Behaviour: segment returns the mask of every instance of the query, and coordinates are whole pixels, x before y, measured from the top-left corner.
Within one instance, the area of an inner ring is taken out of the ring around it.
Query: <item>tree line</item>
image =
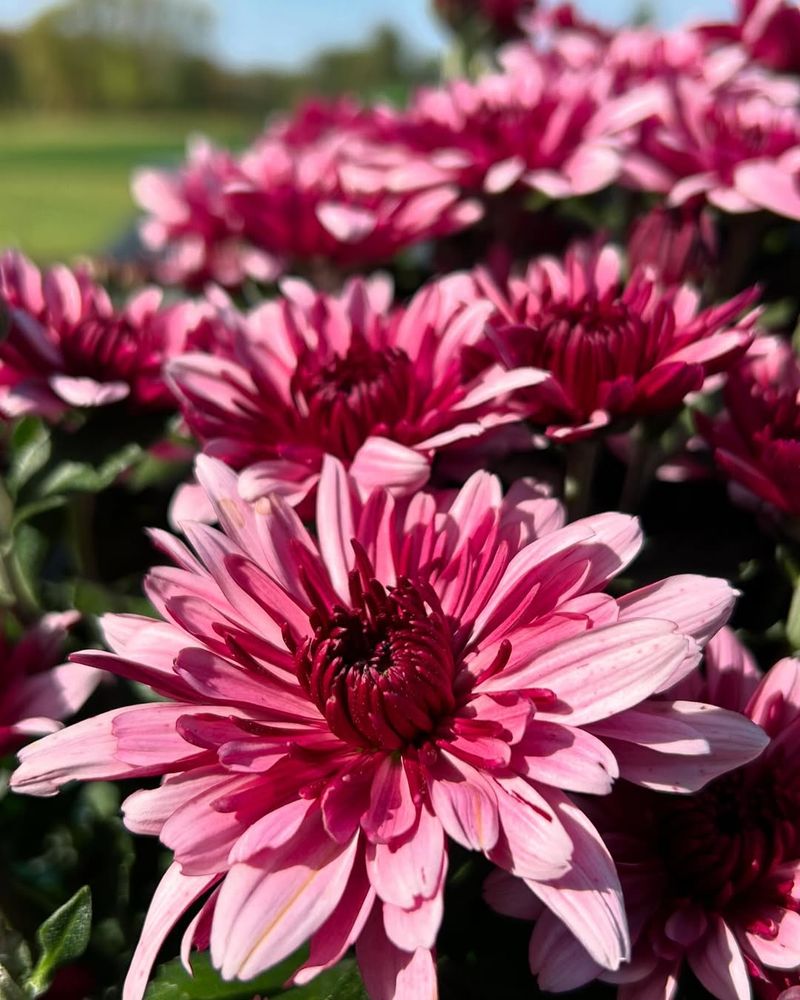
[[[392,28],[380,28],[361,48],[324,50],[309,63],[293,71],[262,69],[240,71],[222,65],[210,55],[213,15],[203,0],[70,0],[48,10],[20,31],[0,33],[0,106],[9,109],[34,109],[54,111],[128,111],[201,109],[257,112],[290,106],[307,95],[353,93],[402,97],[397,91],[436,78],[437,64],[410,51]]]

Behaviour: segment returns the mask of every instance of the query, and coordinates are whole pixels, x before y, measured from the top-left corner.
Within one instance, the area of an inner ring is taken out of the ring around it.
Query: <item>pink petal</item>
[[[352,541],[356,536],[355,528],[358,505],[357,499],[353,495],[352,485],[340,461],[327,454],[323,460],[317,495],[316,512],[320,551],[334,588],[339,596],[346,601],[350,600],[348,578],[355,561]]]
[[[252,862],[235,864],[228,872],[220,890],[211,935],[212,960],[225,978],[251,978],[289,955],[309,938],[332,914],[345,891],[358,849],[358,837],[346,845],[338,844],[327,837],[318,816],[316,821],[310,821],[286,844]]]
[[[751,994],[750,982],[742,952],[731,930],[721,917],[714,915],[710,917],[710,927],[703,940],[694,946],[688,953],[688,960],[692,970],[703,985],[719,1000],[750,1000]]]
[[[373,778],[369,806],[361,822],[362,828],[371,841],[389,844],[410,830],[416,821],[419,807],[412,794],[403,762],[387,755],[379,765]]]
[[[676,632],[670,622],[642,619],[595,629],[574,637],[534,658],[527,672],[516,676],[523,687],[550,689],[557,695],[558,703],[554,711],[540,711],[536,718],[558,722],[563,721],[574,726],[593,722],[636,705],[657,690],[691,654],[699,662],[700,655],[692,640]]]
[[[703,645],[728,621],[735,602],[737,593],[726,580],[693,575],[677,575],[642,588],[618,599],[621,620],[632,618],[661,618],[671,621],[683,632],[692,636]]]
[[[502,915],[527,921],[531,921],[541,916],[544,907],[522,879],[500,869],[496,869],[487,878],[484,884],[483,897],[490,907]]]
[[[548,880],[561,876],[569,870],[573,851],[573,844],[559,817],[545,797],[528,782],[520,777],[498,779],[496,791],[501,830],[497,843],[489,855],[492,861],[513,874],[527,879]]]
[[[387,489],[403,495],[422,488],[428,480],[430,473],[430,463],[423,455],[412,449],[383,437],[373,436],[368,439],[357,452],[349,470],[352,477],[358,484],[359,488],[367,493],[375,489]]]
[[[535,718],[530,724],[524,738],[515,748],[515,760],[517,755],[524,760],[524,772],[532,779],[564,790],[592,794],[607,794],[611,790],[614,780],[620,773],[615,757],[602,741],[581,729],[554,723],[542,722]]]
[[[397,948],[387,939],[380,910],[376,906],[356,944],[356,953],[365,989],[371,1000],[438,1000],[438,989],[435,966],[431,952],[426,949],[419,949],[412,954]]]
[[[447,862],[444,831],[441,823],[424,805],[420,810],[415,831],[399,844],[388,846],[384,844],[368,844],[366,851],[367,868],[371,882],[381,899],[403,908],[411,908],[421,899],[431,898],[436,893],[444,878]]]
[[[167,870],[153,896],[143,928],[126,977],[123,989],[123,1000],[142,1000],[152,967],[165,939],[175,924],[190,906],[219,879],[219,875],[189,876],[183,875],[178,865],[173,863]]]
[[[605,968],[614,970],[630,957],[630,947],[621,890],[613,861],[597,832],[584,814],[563,796],[551,791],[549,798],[557,805],[561,820],[574,845],[573,863],[569,872],[557,879],[547,882],[528,881],[529,886],[541,900],[566,926],[584,946],[592,959]]]
[[[500,830],[497,800],[491,783],[476,769],[441,750],[439,760],[430,770],[428,785],[434,812],[447,834],[463,846],[469,849],[486,852],[496,845]]]
[[[776,214],[793,219],[800,220],[800,184],[797,177],[792,177],[787,170],[772,161],[765,160],[741,164],[735,171],[735,182],[737,189],[755,204]]]
[[[389,903],[384,903],[383,908],[384,926],[389,940],[403,951],[412,952],[419,948],[429,949],[434,946],[443,915],[443,896],[441,891],[430,899],[420,899],[412,909],[404,909]]]
[[[538,989],[550,992],[565,992],[582,987],[596,978],[603,972],[603,967],[593,960],[586,950],[560,919],[547,912],[535,924],[529,947],[529,959],[531,970],[536,977]]]
[[[800,963],[800,914],[776,906],[770,912],[759,914],[761,918],[767,917],[774,920],[777,925],[777,935],[773,937],[763,937],[753,932],[745,932],[745,938],[750,949],[759,961],[770,968],[781,969],[796,969]]]
[[[49,385],[58,396],[71,406],[84,407],[104,406],[118,401],[127,397],[131,391],[128,384],[122,381],[102,383],[90,378],[81,378],[64,375],[54,375],[49,378]]]

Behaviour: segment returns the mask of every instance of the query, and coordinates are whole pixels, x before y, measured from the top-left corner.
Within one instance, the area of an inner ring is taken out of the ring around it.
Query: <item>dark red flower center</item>
[[[660,819],[661,847],[675,895],[692,900],[711,910],[747,903],[755,892],[760,898],[767,894],[773,896],[772,902],[788,905],[781,888],[770,876],[777,865],[797,857],[800,852],[800,776],[795,769],[771,758],[769,764],[732,772],[714,781],[698,794],[684,797],[676,796],[665,801]]]
[[[391,751],[422,742],[436,731],[442,719],[450,715],[456,705],[453,686],[456,671],[451,631],[433,593],[402,578],[395,586],[387,588],[361,571],[350,575],[350,607],[336,605],[330,609],[318,606],[310,617],[315,633],[295,651],[297,676],[337,736],[364,749]]]
[[[414,373],[412,364],[406,352],[395,348],[375,349],[362,337],[354,338],[346,353],[320,360],[319,353],[310,351],[300,359],[291,383],[291,389],[297,409],[302,419],[304,440],[312,435],[324,450],[346,461],[352,460],[359,448],[370,435],[386,433],[402,426],[413,401]]]
[[[642,308],[648,300],[632,302],[610,296],[588,296],[578,303],[544,302],[539,309],[520,324],[500,331],[499,335],[514,362],[551,371],[581,414],[586,416],[599,406],[598,392],[601,385],[625,376],[640,377],[655,364],[674,330],[671,314],[664,310],[651,321],[642,317]]]

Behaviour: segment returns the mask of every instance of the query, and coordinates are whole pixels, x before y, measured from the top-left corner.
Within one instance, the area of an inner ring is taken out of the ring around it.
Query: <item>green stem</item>
[[[636,513],[641,506],[644,497],[653,478],[661,456],[661,452],[658,441],[659,433],[642,419],[631,431],[631,448],[620,500],[619,509],[626,513]]]
[[[597,436],[587,440],[575,442],[566,447],[566,469],[564,493],[570,520],[575,520],[585,516],[591,511],[592,489],[594,477],[602,446],[602,438]]]
[[[94,542],[93,522],[95,507],[95,495],[91,493],[76,493],[71,499],[69,506],[69,531],[79,575],[88,580],[96,580],[99,574]]]

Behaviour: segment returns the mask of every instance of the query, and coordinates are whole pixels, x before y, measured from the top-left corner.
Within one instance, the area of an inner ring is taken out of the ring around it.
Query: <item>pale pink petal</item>
[[[430,473],[430,463],[425,456],[412,449],[383,437],[374,436],[367,439],[356,454],[350,468],[350,474],[357,483],[360,489],[366,492],[376,489],[386,489],[403,495],[422,488],[428,480]]]
[[[558,917],[583,945],[593,960],[604,968],[613,970],[630,957],[630,947],[621,889],[612,858],[592,824],[569,800],[552,791],[549,797],[557,804],[561,820],[574,844],[573,864],[569,872],[557,879],[549,882],[528,881],[529,886],[544,904]]]
[[[82,378],[58,374],[50,376],[48,380],[50,386],[59,397],[71,406],[82,407],[91,407],[108,405],[125,398],[130,394],[130,388],[127,383],[118,381],[102,383],[88,377]]]
[[[371,841],[389,844],[409,831],[416,821],[419,807],[412,794],[405,768],[402,762],[387,755],[377,767],[372,782],[369,806],[361,821],[362,829]]]
[[[366,851],[367,868],[371,882],[381,899],[401,907],[410,908],[421,898],[430,898],[436,893],[444,878],[447,862],[444,832],[441,822],[427,808],[421,807],[415,830],[398,845],[368,844]]]
[[[318,487],[316,509],[320,551],[330,576],[333,586],[340,598],[347,601],[349,597],[349,574],[354,564],[354,553],[352,541],[356,536],[355,528],[358,509],[357,499],[353,496],[352,485],[340,461],[327,454],[323,460],[322,470]]]
[[[430,949],[434,946],[443,915],[444,902],[441,890],[430,899],[420,899],[412,909],[404,909],[389,903],[383,903],[384,926],[389,940],[403,951],[412,952],[419,948]]]
[[[749,1000],[752,994],[748,973],[741,950],[731,930],[721,917],[714,915],[710,918],[710,926],[703,940],[690,949],[687,957],[692,970],[703,985],[719,1000]]]
[[[165,939],[175,924],[191,905],[219,879],[219,875],[185,876],[174,862],[164,875],[153,896],[144,925],[123,986],[123,1000],[142,1000],[153,964]]]
[[[480,771],[441,750],[438,762],[429,771],[429,791],[435,814],[450,837],[469,849],[487,852],[497,843],[500,829],[497,798],[491,783]]]
[[[569,791],[593,794],[607,794],[611,790],[614,780],[619,774],[619,768],[614,756],[605,744],[590,733],[574,727],[540,721],[535,717],[527,729],[525,737],[515,748],[515,761],[517,756],[522,760],[523,770],[531,779]]]
[[[318,818],[309,821],[289,842],[249,863],[238,863],[230,869],[220,890],[211,935],[211,953],[224,978],[250,978],[289,955],[309,938],[332,914],[344,893],[358,849],[358,838],[353,838],[349,845],[342,845],[328,839]]]
[[[438,1000],[438,989],[435,965],[431,951],[419,948],[414,954],[397,949],[387,938],[380,909],[375,907],[356,944],[356,953],[365,989],[371,1000]]]
[[[604,971],[603,966],[594,961],[583,946],[564,924],[551,913],[545,913],[536,921],[529,945],[529,959],[531,970],[537,977],[537,985],[541,990],[560,993],[580,988],[595,979]]]

